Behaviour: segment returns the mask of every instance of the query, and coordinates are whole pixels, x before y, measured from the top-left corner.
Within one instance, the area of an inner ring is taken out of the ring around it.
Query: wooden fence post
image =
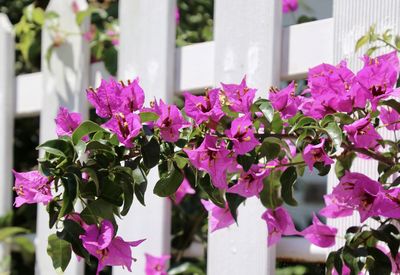
[[[394,34],[400,34],[400,18],[398,14],[400,10],[400,1],[394,0],[334,0],[334,8],[333,12],[334,20],[334,62],[337,63],[344,59],[347,59],[349,65],[352,70],[359,70],[362,66],[362,62],[360,58],[365,52],[370,45],[366,45],[357,52],[355,52],[355,47],[357,40],[367,32],[370,26],[375,24],[377,32],[383,33],[386,29],[391,29]],[[373,160],[358,159],[353,163],[352,171],[363,173],[376,180],[378,179],[377,166],[377,162]],[[344,236],[347,228],[352,225],[358,224],[360,220],[358,214],[351,217],[336,219],[328,219],[328,224],[339,228],[338,236]],[[332,189],[338,182],[335,173],[331,172],[328,176],[328,194]],[[379,133],[386,139],[393,137],[393,133],[385,129]],[[338,238],[336,246],[332,249],[337,249],[344,244],[344,240]],[[390,51],[390,48],[383,51],[377,52],[376,54]]]
[[[73,0],[51,0],[46,11],[53,11],[59,14],[59,34],[55,33],[45,26],[42,31],[42,52],[43,96],[43,105],[40,116],[40,143],[49,139],[56,138],[55,125],[54,120],[60,106],[64,106],[71,111],[80,112],[85,120],[88,115],[88,107],[85,90],[88,86],[89,72],[89,49],[88,44],[80,33],[88,28],[88,19],[83,23],[81,27],[76,24],[75,14],[72,7]],[[48,229],[48,215],[44,207],[39,204],[37,215],[36,252],[36,259],[35,274],[42,275],[55,274],[50,258],[47,254],[47,236],[53,232]],[[81,275],[84,271],[84,267],[83,262],[78,263],[77,258],[73,256],[69,266],[64,274]],[[53,49],[49,62],[46,57],[48,49],[56,41],[63,40],[58,47]],[[86,1],[79,1],[83,4],[81,8],[85,8]]]
[[[147,103],[155,97],[172,104],[174,89],[175,31],[175,0],[120,0],[119,12],[120,30],[121,35],[118,65],[118,74],[120,79],[125,81],[139,76],[141,85],[144,89]],[[145,197],[146,207],[141,206],[136,199],[130,212],[120,224],[118,234],[127,240],[133,240],[147,238],[145,242],[134,250],[134,257],[139,260],[132,267],[134,274],[144,274],[145,261],[144,253],[149,253],[158,256],[165,253],[169,253],[170,248],[171,216],[169,200],[154,196],[152,190],[158,178],[157,168],[153,168],[148,178],[147,192]],[[113,269],[113,275],[130,274],[127,270],[118,267]]]
[[[272,0],[256,0],[250,4],[243,0],[216,0],[214,17],[215,23],[214,33],[215,47],[215,80],[227,83],[239,83],[245,74],[247,76],[248,86],[258,88],[258,96],[266,97],[270,85],[279,85],[280,79],[280,52],[282,25],[282,14],[280,1]],[[239,226],[233,225],[226,229],[220,230],[214,233],[209,233],[208,250],[208,275],[249,274],[275,274],[275,247],[268,249],[267,244],[267,227],[261,216],[265,210],[258,199],[250,199],[238,209],[238,222]]]
[[[4,14],[0,14],[0,109],[1,113],[0,118],[0,216],[4,215],[12,209],[12,175],[11,171],[13,166],[13,150],[15,105],[15,92],[14,85],[15,81],[14,68],[14,57],[15,47],[13,29],[8,17]],[[0,245],[0,259],[5,259],[8,253],[7,249],[4,245]]]

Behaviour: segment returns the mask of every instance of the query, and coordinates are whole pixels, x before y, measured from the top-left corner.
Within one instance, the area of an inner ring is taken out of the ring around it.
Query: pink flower
[[[301,97],[301,102],[299,106],[299,110],[303,112],[304,115],[311,117],[318,120],[322,119],[325,115],[330,113],[334,113],[334,110],[328,111],[325,106],[323,106],[321,102],[311,97]]]
[[[298,0],[282,0],[282,5],[283,13],[287,13],[296,11],[298,8]]]
[[[175,11],[175,21],[177,25],[180,23],[180,13],[179,8],[176,8]]]
[[[124,106],[122,103],[123,99],[121,98],[121,94],[122,88],[121,84],[117,82],[111,78],[109,82],[102,80],[99,88],[95,90],[91,89],[87,90],[87,98],[90,103],[95,107],[97,115],[103,118],[107,118],[111,117],[115,114],[124,111]]]
[[[211,231],[212,232],[230,226],[230,225],[235,223],[235,222],[227,204],[226,203],[225,208],[221,208],[213,204],[212,202],[205,200],[202,199],[201,202],[210,215],[209,218],[209,224]]]
[[[74,14],[75,12],[75,14],[78,13],[80,10],[80,8],[76,0],[72,1],[71,7]]]
[[[215,187],[224,189],[227,188],[226,174],[226,170],[231,167],[234,159],[230,156],[231,152],[227,149],[225,141],[218,141],[218,137],[207,135],[204,139],[201,145],[196,149],[184,149],[185,153],[187,154],[192,165],[198,169],[205,172],[209,173],[212,181]]]
[[[59,137],[64,136],[71,136],[73,132],[80,124],[82,120],[81,114],[80,113],[72,112],[70,113],[67,108],[61,107],[60,106],[57,116],[55,120],[56,126],[56,132]]]
[[[303,158],[306,163],[311,171],[313,170],[313,167],[316,162],[319,163],[323,162],[325,166],[326,165],[333,164],[334,162],[326,153],[324,149],[324,147],[325,139],[321,139],[321,143],[314,145],[308,144],[305,148],[303,152]]]
[[[397,51],[394,51],[388,54],[382,55],[376,58],[371,58],[367,56],[364,57],[364,67],[357,73],[355,81],[351,91],[354,98],[354,107],[364,108],[367,102],[370,101],[373,109],[375,110],[379,101],[390,96],[398,93],[398,91],[394,89],[400,69],[399,62],[397,55]]]
[[[133,82],[129,81],[128,80],[128,85],[122,85],[121,95],[124,106],[124,113],[131,113],[138,110],[142,109],[145,99],[145,97],[144,92],[142,88],[139,84],[139,78],[135,78]]]
[[[274,109],[282,114],[282,119],[287,119],[292,117],[298,112],[298,108],[301,102],[299,98],[295,94],[295,84],[293,80],[286,88],[281,90],[271,89],[269,95],[269,99]]]
[[[14,203],[17,208],[24,204],[29,204],[42,203],[46,206],[53,198],[51,191],[51,186],[52,180],[40,174],[39,171],[24,172],[18,173],[20,172],[13,171],[15,178],[14,190],[17,194],[17,196]]]
[[[232,121],[231,128],[225,132],[228,138],[232,140],[234,149],[237,154],[242,155],[253,150],[256,146],[260,144],[259,141],[255,138],[254,134],[253,123],[250,119],[250,114],[245,115],[245,116],[237,118]]]
[[[145,253],[146,261],[145,271],[146,275],[167,275],[168,260],[171,258],[170,255],[163,255],[160,257],[158,257]]]
[[[382,122],[388,130],[399,130],[400,128],[400,114],[395,110],[389,107],[387,108],[382,107],[381,109],[380,107],[380,114],[379,116],[382,121]]]
[[[175,201],[174,199],[175,204],[180,204],[183,199],[186,195],[187,194],[195,194],[195,190],[192,188],[190,184],[186,178],[185,177],[177,191],[175,193]]]
[[[246,82],[246,77],[244,77],[242,81],[239,85],[235,84],[227,84],[221,83],[223,88],[223,92],[226,97],[231,110],[236,112],[240,112],[246,114],[250,111],[250,108],[252,104],[257,90],[256,89],[248,88]]]
[[[295,228],[294,224],[290,215],[284,207],[279,207],[275,209],[268,209],[263,213],[262,218],[266,221],[268,229],[268,246],[271,246],[275,244],[280,240],[282,236],[293,235],[298,235],[299,233]]]
[[[246,198],[259,195],[263,188],[263,179],[267,176],[269,171],[260,165],[253,164],[247,172],[243,170],[241,173],[237,183],[231,187],[226,190],[230,193],[235,193]]]
[[[112,223],[107,220],[103,220],[100,225],[100,229],[97,225],[91,225],[85,229],[85,234],[79,236],[84,247],[90,254],[98,259],[97,275],[106,266],[122,266],[127,268],[132,273],[131,266],[133,258],[132,259],[131,247],[135,247],[142,243],[145,239],[132,242],[126,242],[120,237],[114,237],[115,231]]]
[[[359,212],[361,222],[363,222],[369,217],[380,214],[379,209],[383,207],[382,202],[382,198],[384,195],[384,190],[380,183],[371,179],[363,174],[350,172],[346,172],[344,176],[340,180],[339,184],[334,188],[331,194],[325,197],[326,207],[322,209],[320,213],[326,217],[334,218],[339,217],[347,216],[351,214],[350,210],[355,210]]]
[[[369,114],[368,116],[358,120],[349,125],[344,125],[344,129],[347,133],[349,140],[354,143],[355,146],[359,148],[367,148],[373,149],[379,146],[377,140],[381,140],[382,138],[378,133],[372,124],[371,125]]]
[[[347,112],[351,112],[353,108],[353,102],[349,90],[354,79],[354,75],[352,71],[348,69],[345,61],[342,61],[339,65],[335,66],[327,64],[321,64],[309,70],[308,84],[310,88],[310,92],[313,99],[318,101],[325,109],[325,113]]]
[[[185,101],[185,113],[190,117],[194,119],[197,124],[201,124],[201,123],[209,120],[213,122],[217,122],[225,115],[221,108],[221,104],[220,100],[219,89],[214,89],[206,92],[206,96],[195,96],[187,92],[184,93]]]
[[[136,113],[131,113],[126,116],[121,113],[114,115],[110,120],[106,122],[103,126],[109,129],[109,130],[117,135],[118,140],[128,148],[133,147],[132,139],[137,136],[138,136],[142,128],[140,118]]]
[[[315,214],[313,214],[313,224],[302,231],[301,233],[307,240],[313,244],[324,248],[333,246],[335,243],[335,238],[337,233],[337,229],[326,225],[321,222]]]
[[[160,130],[160,134],[162,139],[168,142],[176,142],[179,138],[180,134],[180,130],[185,127],[189,126],[188,122],[184,119],[179,109],[174,105],[169,105],[165,104],[161,99],[160,104],[156,104],[156,108],[154,108],[159,117],[155,124]]]

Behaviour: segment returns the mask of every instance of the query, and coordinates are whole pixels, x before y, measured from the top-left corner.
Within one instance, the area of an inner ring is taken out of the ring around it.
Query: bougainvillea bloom
[[[208,91],[207,91],[205,96],[196,96],[191,94],[187,92],[184,93],[185,103],[184,109],[187,116],[191,117],[197,124],[201,124],[203,122],[210,120],[213,122],[217,122],[224,116],[224,112],[222,111],[220,99],[220,93],[219,89],[213,89]]]
[[[237,154],[242,155],[253,150],[255,146],[259,145],[261,143],[255,138],[254,134],[253,123],[250,119],[250,115],[245,115],[245,116],[234,119],[232,122],[230,130],[226,130],[226,136],[232,140],[234,149]]]
[[[283,119],[287,119],[292,117],[298,112],[298,108],[301,102],[299,98],[295,94],[295,83],[291,82],[285,89],[279,90],[272,88],[269,93],[269,99],[274,109],[281,113]]]
[[[282,0],[282,7],[283,13],[287,13],[296,11],[298,8],[298,0]]]
[[[259,195],[263,188],[263,179],[267,176],[269,171],[260,165],[253,164],[247,172],[243,170],[241,173],[237,183],[228,189],[227,188],[227,192],[239,194],[241,196],[246,198]]]
[[[299,110],[302,111],[304,115],[311,117],[318,120],[322,119],[323,117],[329,113],[333,113],[333,111],[329,112],[327,111],[326,107],[323,106],[321,102],[311,97],[301,97],[301,102],[299,106]],[[306,94],[309,91],[305,91]]]
[[[73,112],[69,112],[67,108],[61,107],[60,108],[57,115],[57,116],[55,120],[56,126],[56,133],[59,137],[62,136],[71,136],[73,132],[80,124],[82,120],[81,115],[78,113]]]
[[[245,76],[242,81],[239,85],[235,84],[227,84],[221,83],[223,90],[224,95],[226,96],[227,102],[231,110],[236,112],[240,112],[245,114],[249,112],[255,96],[257,90],[247,87],[246,80]]]
[[[15,178],[14,190],[17,194],[17,196],[14,203],[17,208],[24,204],[29,204],[42,203],[45,205],[49,203],[53,198],[51,191],[51,183],[53,182],[46,177],[41,175],[39,171],[21,172],[21,173],[13,171]]]
[[[232,165],[233,160],[231,156],[230,157],[231,152],[227,149],[225,141],[218,141],[218,137],[207,135],[204,139],[201,145],[196,149],[184,149],[189,158],[189,159],[193,166],[202,171],[205,171],[210,174],[211,180],[215,187],[224,189],[227,188],[226,173],[227,169]]]
[[[370,101],[372,105],[373,109],[375,109],[379,101],[392,95],[398,92],[393,88],[396,84],[400,68],[399,65],[399,61],[396,50],[388,54],[382,55],[376,58],[371,58],[367,56],[364,57],[364,67],[356,74],[356,81],[352,88],[352,93],[354,97],[354,107],[364,108],[367,102]]]
[[[319,163],[323,162],[325,166],[326,165],[333,164],[334,162],[326,153],[324,149],[324,147],[325,139],[321,139],[321,143],[320,143],[316,145],[308,144],[305,148],[303,152],[303,158],[306,163],[311,171],[313,170],[313,167],[315,163]]]
[[[107,118],[111,117],[115,114],[124,111],[123,99],[121,96],[122,87],[120,83],[111,78],[109,82],[102,80],[100,86],[95,90],[91,89],[87,90],[87,98],[90,103],[95,107],[97,115],[103,118]]]
[[[308,227],[301,232],[301,235],[306,239],[313,244],[324,248],[333,246],[335,243],[335,238],[337,233],[337,229],[329,226],[322,223],[314,213],[313,216],[313,221],[312,225]]]
[[[168,275],[167,271],[168,263],[169,259],[171,258],[170,255],[163,255],[160,257],[158,257],[145,253],[146,261],[145,271],[146,275]]]
[[[310,69],[308,75],[309,75],[308,79],[309,91],[313,99],[319,102],[325,109],[325,114],[338,112],[351,112],[353,108],[353,102],[349,90],[354,78],[353,72],[347,68],[346,62],[342,61],[336,66],[326,64],[322,64]]]
[[[326,201],[328,204],[320,213],[327,217],[333,218],[347,216],[349,215],[349,211],[345,210],[355,210],[359,212],[361,222],[364,222],[368,218],[377,214],[380,208],[382,208],[381,199],[384,191],[380,183],[371,179],[363,174],[350,172],[347,171],[343,177],[341,178],[339,183],[333,190],[330,196]]]
[[[209,213],[209,225],[211,232],[227,227],[235,223],[235,221],[231,213],[227,204],[226,203],[225,208],[221,208],[213,204],[212,202],[205,200],[202,199],[201,202],[205,208]]]
[[[140,110],[143,106],[145,98],[144,92],[140,85],[139,84],[139,80],[137,77],[133,82],[129,81],[128,80],[128,85],[126,85],[122,84],[121,95],[125,108],[124,112],[127,114],[127,113],[131,113],[135,111]]]
[[[377,141],[383,139],[378,133],[372,124],[371,125],[369,114],[368,116],[358,120],[349,125],[345,125],[344,128],[350,141],[353,142],[356,147],[361,148],[371,148],[371,149],[375,148],[379,145]]]
[[[175,142],[179,139],[180,133],[180,129],[181,129],[189,125],[182,115],[179,109],[174,105],[169,105],[165,104],[161,99],[159,104],[155,104],[158,105],[154,109],[159,116],[158,120],[155,122],[155,126],[157,126],[160,130],[160,134],[162,139],[168,142]]]
[[[180,203],[187,194],[195,194],[195,190],[192,188],[190,184],[186,178],[185,177],[177,191],[175,193],[175,201],[174,199],[175,204],[180,204]]]
[[[294,224],[290,215],[285,208],[279,207],[275,209],[267,209],[267,211],[263,213],[262,218],[266,221],[268,229],[268,246],[271,246],[275,244],[280,240],[282,236],[291,235],[298,235],[299,233],[295,228]]]
[[[380,108],[380,114],[379,116],[382,121],[382,122],[388,130],[399,130],[400,128],[400,115],[397,111],[392,108],[388,107],[388,108],[381,107],[383,108]]]
[[[100,225],[100,229],[97,225],[91,225],[85,230],[85,234],[79,236],[84,247],[90,254],[98,259],[97,275],[106,266],[122,266],[127,268],[132,273],[131,266],[133,258],[132,257],[131,247],[135,247],[142,243],[145,240],[140,240],[132,242],[126,242],[120,237],[114,237],[115,234],[113,224],[107,220],[103,220]]]
[[[136,113],[131,113],[125,116],[121,113],[115,115],[107,122],[102,125],[117,135],[118,140],[128,148],[130,148],[133,146],[132,142],[132,138],[136,137],[140,132],[142,128],[142,124],[141,123],[140,118]]]

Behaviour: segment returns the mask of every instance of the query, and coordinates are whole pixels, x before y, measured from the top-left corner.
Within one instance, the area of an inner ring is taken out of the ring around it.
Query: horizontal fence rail
[[[297,25],[290,26],[283,29],[282,46],[282,59],[281,80],[301,79],[306,77],[308,69],[323,62],[328,63],[332,62],[333,58],[333,18]],[[177,93],[184,91],[201,92],[205,88],[214,86],[214,42],[212,41],[182,47],[177,49],[176,53],[175,80]],[[17,117],[22,117],[38,115],[42,107],[42,75],[39,71],[38,73],[19,75],[16,82],[17,88]],[[90,68],[90,77],[89,82],[92,87],[97,87],[101,78],[109,78],[110,76],[102,63],[93,63]],[[316,43],[310,43],[310,41],[317,41]]]

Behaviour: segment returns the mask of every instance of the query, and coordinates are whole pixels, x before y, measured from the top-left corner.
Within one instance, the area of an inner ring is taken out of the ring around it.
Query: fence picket
[[[0,188],[0,216],[4,215],[11,210],[12,202],[12,177],[11,170],[13,166],[13,142],[15,107],[15,99],[14,86],[15,82],[14,71],[14,55],[15,49],[14,40],[14,36],[11,23],[6,15],[0,13],[0,109],[3,113],[0,117],[0,177],[1,181]],[[0,245],[0,259],[4,259],[8,254],[8,248],[4,245]]]
[[[120,15],[119,15],[121,35],[120,40],[121,44],[119,52],[118,69],[120,79],[125,80],[140,76],[140,83],[144,89],[147,103],[156,97],[172,104],[174,89],[175,34],[175,0],[160,1],[156,0],[122,0],[119,7]],[[118,234],[128,240],[147,238],[145,242],[135,249],[133,253],[138,260],[133,266],[134,274],[144,274],[145,261],[143,253],[149,253],[158,256],[165,253],[169,253],[170,247],[171,218],[170,203],[168,199],[163,199],[153,195],[152,191],[158,177],[158,169],[154,168],[149,175],[147,191],[145,199],[146,207],[141,206],[138,201],[135,201],[130,212],[120,224]],[[116,267],[112,270],[114,275],[129,274],[128,270]]]
[[[88,108],[85,90],[87,88],[89,79],[89,49],[88,44],[79,33],[88,28],[88,21],[84,22],[81,28],[76,24],[75,15],[72,9],[73,0],[67,0],[63,1],[53,0],[49,3],[47,10],[56,12],[60,15],[59,20],[60,34],[66,40],[58,47],[54,48],[48,65],[46,57],[47,51],[57,37],[52,31],[45,27],[42,32],[42,66],[43,88],[43,105],[40,115],[40,143],[49,139],[56,138],[54,119],[60,106],[64,106],[71,111],[80,112],[85,120],[88,115]],[[38,205],[37,220],[36,249],[36,258],[35,275],[41,275],[56,274],[48,272],[54,270],[50,257],[46,254],[48,236],[52,231],[48,229],[48,214],[43,206]],[[70,265],[64,274],[78,275],[84,273],[84,267],[83,262],[78,263],[77,258],[73,256]],[[72,33],[64,37],[65,32]]]
[[[335,0],[333,13],[334,17],[334,60],[335,64],[344,59],[348,61],[349,67],[354,70],[359,70],[362,66],[362,62],[359,57],[363,54],[367,47],[366,45],[358,52],[354,52],[355,45],[358,39],[366,33],[371,25],[376,24],[377,32],[382,32],[389,28],[397,35],[400,31],[400,20],[398,13],[400,10],[400,2],[396,0]],[[352,168],[352,172],[360,172],[376,180],[380,177],[377,172],[377,162],[373,160],[356,159]],[[359,223],[359,217],[357,213],[351,217],[335,219],[328,219],[328,224],[339,228],[338,236],[344,236],[347,228],[352,225]],[[332,189],[338,182],[333,169],[328,176],[328,192],[331,192]],[[388,140],[394,134],[382,128],[381,135]],[[344,244],[344,238],[337,238],[337,245],[332,249],[337,249]]]
[[[282,26],[281,19],[281,2],[274,0],[265,0],[255,1],[250,5],[246,1],[238,0],[216,0],[215,5],[215,26],[214,30],[215,44],[215,80],[230,83],[239,82],[246,73],[249,86],[258,88],[258,96],[266,97],[269,86],[279,84],[280,76],[280,53]],[[267,249],[267,228],[265,223],[261,218],[264,208],[257,199],[250,199],[239,208],[238,221],[239,226],[233,225],[228,228],[209,234],[207,267],[209,275],[240,274],[275,274],[275,248]]]

